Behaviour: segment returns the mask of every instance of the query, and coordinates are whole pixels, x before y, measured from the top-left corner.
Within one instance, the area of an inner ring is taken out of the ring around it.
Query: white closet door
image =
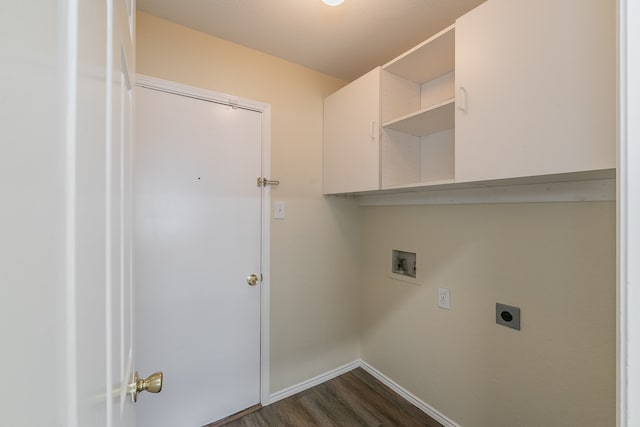
[[[153,397],[142,395],[137,418],[139,427],[202,426],[258,403],[260,398],[260,284],[249,286],[246,278],[253,273],[260,277],[261,263],[261,189],[255,181],[261,175],[262,113],[145,88],[137,88],[134,223],[137,336],[138,365],[163,371],[166,377],[162,394]]]

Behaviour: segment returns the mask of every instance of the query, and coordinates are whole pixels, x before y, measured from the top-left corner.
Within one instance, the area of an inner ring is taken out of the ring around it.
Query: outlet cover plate
[[[438,288],[438,307],[450,310],[451,306],[450,293],[450,289],[446,288]]]
[[[496,303],[496,323],[513,329],[520,330],[520,323],[521,319],[520,312],[520,308],[518,307],[506,305],[507,304]]]

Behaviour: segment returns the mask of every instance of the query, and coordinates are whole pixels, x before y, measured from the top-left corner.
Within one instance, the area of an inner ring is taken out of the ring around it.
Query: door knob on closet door
[[[135,372],[134,377],[132,381],[129,385],[129,389],[128,391],[132,398],[133,402],[137,402],[138,394],[144,391],[151,393],[158,393],[162,390],[163,378],[163,374],[160,370],[159,372],[154,373],[145,379],[140,379],[137,372]]]
[[[258,282],[258,276],[254,274],[252,274],[247,277],[247,283],[251,286],[255,286]]]

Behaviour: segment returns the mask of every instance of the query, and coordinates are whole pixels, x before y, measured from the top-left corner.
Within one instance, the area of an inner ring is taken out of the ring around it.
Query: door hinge
[[[266,178],[262,177],[258,177],[257,180],[257,186],[260,187],[270,185],[279,185],[280,182],[277,180],[269,180]]]

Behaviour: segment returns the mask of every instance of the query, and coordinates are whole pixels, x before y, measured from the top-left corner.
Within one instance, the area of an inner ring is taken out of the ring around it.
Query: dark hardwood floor
[[[442,425],[405,400],[361,368],[358,368],[334,379],[226,423],[215,423],[215,426],[236,427],[280,427],[333,426],[337,427],[364,426],[442,427]]]

